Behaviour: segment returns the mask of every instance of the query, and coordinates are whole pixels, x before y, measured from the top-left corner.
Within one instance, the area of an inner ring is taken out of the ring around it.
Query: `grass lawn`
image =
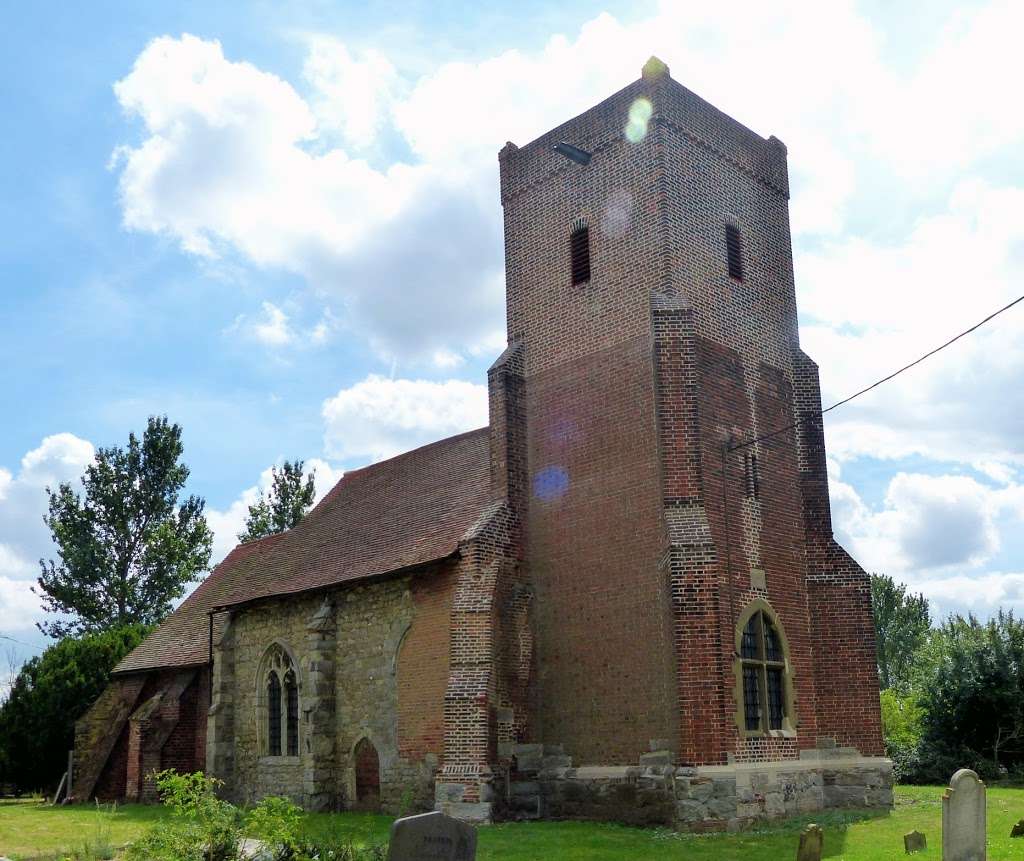
[[[695,835],[594,823],[566,822],[510,823],[480,829],[478,857],[481,861],[548,861],[554,859],[597,861],[628,859],[664,859],[668,861],[784,861],[795,856],[799,829],[815,820],[825,830],[825,857],[839,861],[869,861],[904,858],[902,834],[915,828],[927,834],[929,849],[917,857],[941,859],[941,787],[898,787],[896,808],[891,815],[871,816],[849,812],[832,812],[774,825],[736,835]],[[115,846],[134,838],[166,813],[158,807],[126,805],[109,814],[87,806],[52,808],[35,803],[0,801],[0,853],[22,859],[77,846],[103,835]],[[1024,789],[995,787],[988,790],[989,861],[1024,857],[1024,839],[1009,840],[1012,824],[1024,816]],[[349,814],[310,814],[310,831],[349,834],[359,842],[385,842],[391,820],[388,816]]]

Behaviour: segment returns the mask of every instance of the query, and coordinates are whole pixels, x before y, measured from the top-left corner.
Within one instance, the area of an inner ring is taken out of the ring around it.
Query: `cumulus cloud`
[[[94,457],[93,444],[70,433],[59,433],[44,438],[38,447],[25,454],[16,473],[6,469],[0,470],[0,632],[31,631],[42,615],[39,599],[29,591],[38,575],[38,560],[56,554],[49,532],[42,519],[47,510],[46,487],[55,489],[59,483],[76,481]]]
[[[424,380],[390,379],[371,374],[362,381],[342,390],[324,402],[322,411],[325,424],[325,449],[329,456],[344,461],[358,462],[377,461],[441,438],[486,425],[488,421],[486,386],[457,380],[438,382]]]
[[[963,180],[952,192],[945,212],[922,218],[903,241],[883,244],[852,235],[798,259],[803,346],[820,363],[824,401],[831,402],[913,360],[1020,295],[1019,256],[1024,244],[1024,226],[1015,214],[1024,204],[1024,189]],[[987,463],[987,469],[1006,469],[1024,460],[1020,450],[1024,394],[1018,383],[1024,371],[1024,313],[1019,306],[906,374],[827,417],[829,451],[842,461],[862,456],[897,458],[913,454],[950,461]]]

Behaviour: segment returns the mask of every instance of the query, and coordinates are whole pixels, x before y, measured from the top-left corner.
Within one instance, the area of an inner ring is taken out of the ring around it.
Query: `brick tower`
[[[689,768],[818,760],[823,749],[875,757],[882,747],[868,576],[832,538],[816,365],[800,350],[788,210],[787,152],[781,140],[758,136],[672,80],[664,64],[652,57],[637,82],[522,148],[508,143],[500,153],[506,256],[508,349],[491,370],[492,485],[513,513],[520,578],[532,597],[532,675],[528,692],[499,738],[560,747],[578,765],[624,766],[654,759]],[[788,427],[753,446],[742,443]]]

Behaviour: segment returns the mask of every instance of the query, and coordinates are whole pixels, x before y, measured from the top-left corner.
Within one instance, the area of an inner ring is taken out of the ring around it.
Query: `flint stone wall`
[[[861,757],[852,747],[803,751],[799,759],[768,763],[746,763],[692,768],[672,766],[668,752],[645,755],[643,765],[575,768],[556,761],[565,758],[547,753],[534,775],[520,766],[518,780],[510,784],[507,813],[514,818],[593,819],[640,825],[658,824],[693,831],[740,830],[760,821],[837,808],[890,809],[893,804],[891,760],[877,757]]]
[[[334,607],[335,647],[333,651],[334,707],[333,733],[315,733],[305,708],[311,699],[311,663],[318,658],[312,654],[309,624],[326,599],[324,593],[273,600],[237,613],[232,625],[233,649],[234,774],[229,786],[234,801],[250,804],[268,795],[284,795],[305,806],[321,809],[349,808],[356,803],[353,748],[365,736],[376,747],[380,762],[381,809],[390,812],[430,809],[433,803],[433,785],[441,751],[427,752],[419,758],[402,757],[399,752],[397,651],[415,616],[409,577],[328,593],[326,598]],[[260,739],[262,715],[257,705],[258,671],[267,648],[276,641],[290,651],[299,670],[299,757],[262,757]]]

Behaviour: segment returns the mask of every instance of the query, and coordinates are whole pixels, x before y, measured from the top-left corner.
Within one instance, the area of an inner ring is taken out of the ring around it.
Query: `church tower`
[[[800,350],[789,223],[787,149],[779,139],[760,137],[675,82],[664,64],[652,57],[638,81],[522,148],[508,143],[500,154],[506,257],[508,350],[490,371],[492,492],[511,509],[520,588],[530,593],[531,677],[505,738],[562,748],[576,765],[633,766],[652,752],[686,767],[797,760],[824,747],[855,748],[864,757],[883,753],[868,576],[832,539],[816,365]]]

